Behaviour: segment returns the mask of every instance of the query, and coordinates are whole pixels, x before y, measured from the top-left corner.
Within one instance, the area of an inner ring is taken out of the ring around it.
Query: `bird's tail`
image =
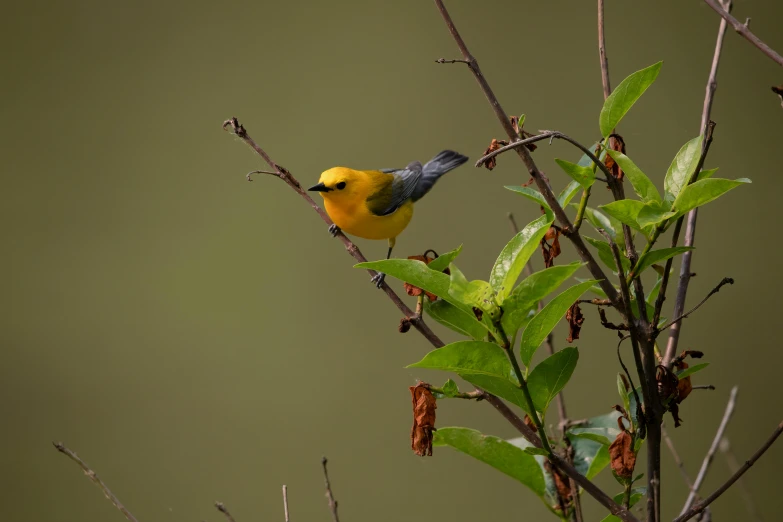
[[[465,163],[469,158],[451,150],[444,150],[438,154],[422,167],[422,175],[412,196],[413,202],[424,196],[441,176]]]

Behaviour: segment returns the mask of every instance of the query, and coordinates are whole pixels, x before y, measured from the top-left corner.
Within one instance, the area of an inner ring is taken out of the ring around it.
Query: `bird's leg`
[[[371,282],[375,284],[377,288],[381,288],[384,283],[386,274],[379,271],[376,275],[371,278]],[[387,241],[389,242],[389,246],[386,259],[389,260],[395,243],[395,238],[391,238]]]
[[[328,227],[328,232],[333,236],[331,237],[336,237],[339,232],[340,234],[341,230],[336,224],[333,224]]]

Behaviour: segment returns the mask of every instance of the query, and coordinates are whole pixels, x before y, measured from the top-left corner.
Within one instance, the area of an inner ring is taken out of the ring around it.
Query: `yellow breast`
[[[385,216],[378,216],[370,212],[363,200],[349,206],[342,201],[334,201],[328,198],[324,198],[325,209],[335,224],[345,232],[362,238],[378,240],[394,238],[402,232],[408,225],[413,215],[413,203],[409,201],[404,204],[393,213]]]

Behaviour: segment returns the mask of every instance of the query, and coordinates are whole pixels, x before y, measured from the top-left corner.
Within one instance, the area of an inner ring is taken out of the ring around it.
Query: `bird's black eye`
[[[342,181],[335,185],[338,190],[341,190],[345,188],[346,184],[346,182]]]

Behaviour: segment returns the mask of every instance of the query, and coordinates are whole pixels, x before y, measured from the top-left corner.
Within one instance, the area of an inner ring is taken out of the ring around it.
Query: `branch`
[[[547,181],[538,169],[529,152],[525,147],[517,147],[515,150],[539,188],[548,205],[562,225],[564,235],[572,242],[580,257],[586,264],[593,278],[599,281],[602,289],[615,304],[619,304],[619,297],[616,290],[594,258],[592,254],[587,248],[581,236],[573,231],[573,226],[557,199]],[[435,0],[436,5],[448,29],[456,43],[463,57],[498,119],[511,142],[519,141],[519,137],[479,67],[477,60],[471,55],[464,41],[457,30],[442,0]]]
[[[682,321],[699,308],[713,295],[717,293],[724,285],[729,284],[734,284],[734,279],[726,277],[714,288],[709,292],[705,298],[689,311],[685,313],[674,319],[659,329],[656,330],[659,332],[671,327],[676,324]]]
[[[328,475],[327,466],[328,459],[326,457],[322,457],[322,462],[325,484],[326,491],[326,495],[331,513],[333,522],[339,522],[338,510],[338,503],[334,496],[332,492],[330,483]]]
[[[728,22],[723,18],[719,26],[710,72],[705,90],[705,96],[700,125],[700,132],[704,139],[701,157],[689,184],[695,180],[705,161],[712,141],[712,137],[715,125],[710,119],[711,110],[717,86],[717,74],[721,56],[724,38]],[[683,254],[680,271],[680,278],[673,313],[675,317],[681,315],[684,309],[688,286],[690,281],[692,250]],[[675,356],[679,339],[680,324],[671,329],[662,363],[669,370]],[[687,224],[684,245],[693,246],[695,239],[695,233],[698,209],[693,209],[687,215]],[[666,289],[664,283],[667,283],[673,260],[670,258],[667,262],[658,298],[656,302],[656,309],[655,320],[659,320]],[[673,235],[672,246],[676,246],[684,216],[677,221]],[[730,11],[732,7],[732,0],[721,0],[723,6]]]
[[[79,465],[86,476],[101,489],[105,497],[131,522],[137,522],[137,520],[108,488],[98,476],[76,453],[64,446],[63,442],[52,442],[53,446],[60,452],[68,457]]]
[[[236,522],[235,520],[226,507],[222,502],[215,502],[215,506],[217,510],[224,514],[226,518],[229,522]]]
[[[327,225],[333,225],[332,221],[323,209],[319,207],[309,195],[302,189],[301,185],[288,170],[273,162],[267,154],[249,135],[243,125],[235,117],[223,122],[224,131],[230,129],[236,136],[240,138],[256,152],[275,171],[271,174],[281,179],[303,198],[318,214]],[[422,318],[401,301],[399,296],[384,282],[381,287],[391,300],[417,330],[436,347],[441,347],[445,345],[437,336],[424,322]],[[340,231],[336,235],[341,241],[350,255],[360,262],[366,262],[367,260],[356,245]],[[371,276],[378,275],[374,270],[367,270]]]
[[[289,515],[289,508],[287,494],[287,486],[283,484],[282,489],[284,506],[284,510],[285,522],[290,522]]]
[[[743,24],[736,19],[722,6],[715,0],[703,0],[708,5],[726,21],[731,24],[735,31],[741,35],[756,47],[763,53],[774,61],[779,65],[783,66],[783,57],[767,45],[749,30],[748,24]]]
[[[676,518],[673,522],[684,522],[701,512],[714,501],[718,498],[748,471],[755,463],[772,445],[783,432],[783,422],[781,422],[772,434],[757,452],[748,460],[722,485],[714,492],[702,501],[693,506],[688,512]]]
[[[762,518],[755,503],[750,491],[746,487],[742,480],[738,479],[736,483],[745,502],[747,511],[754,522],[762,522]],[[726,460],[728,467],[732,474],[736,473],[741,468],[732,449],[728,438],[725,437],[721,440],[719,448]]]
[[[598,26],[599,56],[601,68],[602,81],[604,97],[606,99],[610,95],[611,91],[608,63],[608,59],[606,54],[606,50],[604,28],[604,0],[598,0]]]
[[[498,155],[528,144],[549,139],[550,143],[554,139],[561,139],[570,143],[580,150],[592,160],[602,171],[607,177],[612,176],[611,171],[607,168],[605,164],[598,159],[593,152],[574,139],[558,131],[543,130],[540,134],[522,140],[516,141],[495,150],[478,159],[475,164],[475,167],[481,167],[489,160]],[[605,182],[608,180],[596,177],[596,180]]]
[[[738,387],[734,386],[731,391],[724,415],[711,445],[705,457],[692,488],[680,514],[680,518],[691,508],[699,489],[705,478],[710,465],[713,459],[735,407]]]

